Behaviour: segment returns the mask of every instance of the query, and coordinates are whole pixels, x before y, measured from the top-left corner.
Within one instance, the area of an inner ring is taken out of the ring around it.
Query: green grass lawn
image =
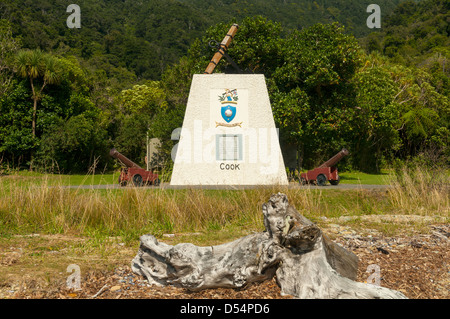
[[[27,171],[19,171],[12,174],[1,177],[6,185],[9,182],[19,183],[21,185],[37,185],[60,186],[68,186],[72,185],[76,186],[81,185],[101,185],[114,184],[118,183],[118,179],[120,172],[109,173],[105,174],[88,174],[84,175],[78,174],[69,175],[59,174],[45,174]]]
[[[387,185],[390,183],[391,177],[388,170],[383,170],[378,174],[371,174],[359,172],[339,172],[340,179],[340,183],[345,184],[357,184],[380,185]]]
[[[43,174],[35,172],[24,171],[20,171],[10,175],[6,175],[4,179],[7,182],[13,179],[23,185],[31,184],[36,185],[41,185],[45,184],[49,186],[78,186],[101,185],[117,184],[120,172],[117,171],[113,173],[101,174],[90,174],[86,175],[76,174],[71,175],[55,174]],[[345,184],[358,184],[381,185],[389,184],[390,179],[389,170],[384,170],[379,174],[370,174],[359,172],[345,172],[339,173],[340,179],[340,183]]]

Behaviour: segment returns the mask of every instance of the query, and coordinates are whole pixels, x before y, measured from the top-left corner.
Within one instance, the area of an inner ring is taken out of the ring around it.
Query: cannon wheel
[[[124,181],[120,181],[119,184],[121,187],[125,187],[127,185],[127,181],[126,180]]]
[[[329,181],[331,185],[338,185],[340,181],[340,180],[339,176],[337,180],[331,180]]]
[[[323,174],[319,174],[316,179],[317,185],[321,186],[325,186],[326,185],[327,179],[325,175]]]
[[[134,185],[134,186],[139,187],[141,187],[143,184],[143,179],[141,175],[140,174],[136,174],[132,177],[132,181]]]
[[[122,180],[121,177],[122,176],[119,176],[118,181],[120,186],[123,187],[127,185],[127,181],[126,180]]]
[[[308,182],[304,177],[300,177],[300,183],[301,185],[305,185],[309,183]]]

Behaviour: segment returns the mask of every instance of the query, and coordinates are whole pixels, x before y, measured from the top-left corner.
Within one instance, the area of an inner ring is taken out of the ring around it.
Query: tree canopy
[[[23,1],[4,0],[1,5],[0,27],[0,165],[35,167],[66,172],[86,171],[94,164],[101,167],[114,167],[107,150],[114,146],[136,162],[144,163],[146,135],[161,138],[163,154],[170,169],[173,131],[182,125],[192,74],[203,72],[215,50],[208,45],[212,40],[220,41],[233,22],[241,25],[228,53],[244,72],[265,74],[274,115],[284,150],[298,152],[300,168],[311,168],[346,146],[352,154],[342,162],[345,167],[375,172],[384,164],[395,159],[404,159],[428,151],[436,153],[443,162],[449,162],[449,144],[448,3],[442,0],[404,1],[383,1],[378,3],[383,9],[382,28],[374,32],[365,26],[367,2],[331,0],[323,1],[294,0],[290,1],[260,0],[201,1],[193,0],[98,1],[80,0],[82,25],[81,29],[70,29],[64,24],[67,17],[64,5],[49,0]],[[222,58],[215,72],[234,72],[227,60]]]

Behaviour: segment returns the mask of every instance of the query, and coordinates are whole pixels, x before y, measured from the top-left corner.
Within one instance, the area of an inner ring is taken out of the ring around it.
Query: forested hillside
[[[432,152],[440,163],[447,163],[449,155],[449,85],[448,81],[449,39],[449,2],[444,0],[404,1],[377,1],[382,9],[382,28],[375,31],[366,27],[368,1],[310,0],[221,0],[78,1],[81,11],[81,29],[69,29],[66,24],[68,2],[54,0],[1,0],[0,9],[0,167],[23,167],[68,172],[85,171],[95,163],[99,169],[112,168],[108,150],[114,146],[138,162],[143,163],[146,133],[162,139],[166,163],[170,169],[171,132],[182,123],[192,73],[202,73],[213,53],[207,43],[212,39],[221,40],[233,21],[241,25],[228,54],[247,72],[265,73],[276,122],[284,141],[300,152],[302,168],[311,167],[345,146],[354,154],[344,162],[347,167],[374,172],[387,163]],[[229,64],[223,59],[216,72],[228,71]]]
[[[75,31],[66,27],[68,1],[57,0],[2,0],[0,4],[0,18],[11,21],[14,36],[21,36],[23,48],[50,50],[59,54],[72,54],[87,61],[91,67],[104,69],[108,77],[118,78],[122,82],[136,79],[147,79],[158,80],[166,66],[176,62],[185,54],[193,40],[202,36],[208,27],[218,23],[241,20],[247,16],[262,15],[271,20],[281,23],[283,27],[299,29],[318,23],[339,22],[346,26],[347,31],[358,36],[366,35],[371,30],[366,27],[367,14],[366,9],[371,0],[345,0],[221,0],[146,0],[142,1],[124,0],[84,0],[76,1],[82,12],[81,29]],[[382,16],[390,13],[401,0],[381,0],[377,2],[383,9]]]

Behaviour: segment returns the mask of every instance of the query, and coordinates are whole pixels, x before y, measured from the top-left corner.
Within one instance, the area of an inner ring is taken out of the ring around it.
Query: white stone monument
[[[288,185],[287,177],[280,148],[278,133],[274,121],[264,75],[234,74],[195,74],[193,79],[187,104],[185,116],[176,153],[172,176],[171,185]]]

